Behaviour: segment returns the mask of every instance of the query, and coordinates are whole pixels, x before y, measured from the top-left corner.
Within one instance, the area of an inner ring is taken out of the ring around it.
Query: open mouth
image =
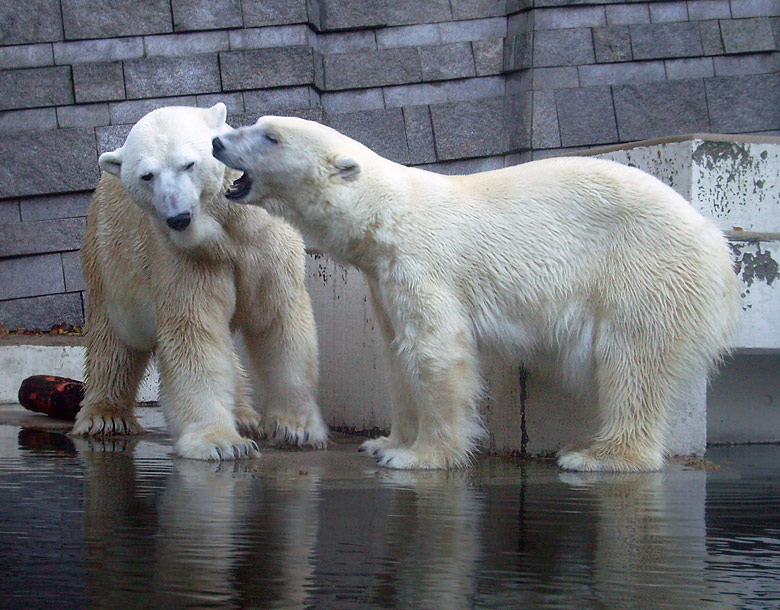
[[[252,181],[247,173],[243,173],[239,178],[234,181],[229,189],[225,193],[225,197],[231,200],[239,200],[245,198],[250,192],[252,185]]]

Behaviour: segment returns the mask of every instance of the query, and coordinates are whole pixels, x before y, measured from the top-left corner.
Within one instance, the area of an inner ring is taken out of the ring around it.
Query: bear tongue
[[[229,189],[225,193],[226,198],[233,200],[238,200],[246,197],[251,189],[252,181],[248,174],[244,173],[237,179],[233,183]]]

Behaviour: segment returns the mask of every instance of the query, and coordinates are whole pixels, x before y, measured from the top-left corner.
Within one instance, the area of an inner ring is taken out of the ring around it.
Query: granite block
[[[52,294],[62,292],[65,288],[61,256],[58,252],[44,255],[20,257],[5,259],[0,267],[0,304],[4,300]],[[3,230],[17,226],[22,227],[27,223],[18,223],[10,225],[3,225]],[[6,326],[10,326],[6,320],[0,319]]]
[[[399,108],[335,114],[326,114],[323,120],[326,124],[367,146],[382,156],[407,166],[410,161],[409,151],[406,138],[403,111]]]
[[[220,62],[222,78],[222,90],[231,91],[312,84],[314,80],[314,55],[311,48],[304,46],[273,48],[220,53]]]
[[[638,24],[629,26],[634,60],[698,56],[703,55],[702,40],[698,23],[663,23],[659,24]]]
[[[28,132],[24,135],[25,147],[18,146],[18,139],[0,138],[0,198],[89,190],[96,186],[99,175],[97,162],[95,134],[93,128],[72,128],[38,132]]]
[[[440,161],[471,157],[481,157],[506,153],[509,149],[509,137],[505,120],[505,98],[499,98],[475,100],[434,105],[430,107],[437,157]]]
[[[596,62],[600,63],[619,62],[631,61],[632,57],[631,40],[628,26],[608,26],[608,27],[593,28],[593,38]]]
[[[777,102],[780,98],[780,75],[776,73],[770,74],[752,75],[709,79],[705,81],[712,131],[719,133],[744,133],[780,130],[780,106]]]
[[[125,83],[122,62],[79,64],[73,66],[73,75],[76,103],[84,103],[121,100],[125,99]]]
[[[51,44],[32,44],[28,45],[17,45],[0,47],[0,70],[24,68],[32,68],[49,66],[54,64],[54,57]]]
[[[426,81],[432,81],[472,77],[477,76],[471,43],[455,43],[444,45],[426,46],[418,48],[422,79]]]
[[[70,67],[64,66],[36,68],[3,71],[0,75],[0,111],[18,109],[60,105],[73,103],[73,86]]]
[[[89,127],[104,126],[110,124],[110,117],[109,108],[107,103],[96,103],[71,106],[63,106],[57,108],[57,116],[58,126],[62,128],[73,127]]]
[[[171,5],[173,16],[174,31],[179,32],[197,30],[212,30],[222,28],[230,28],[241,27],[243,23],[242,16],[241,0],[171,0]]]
[[[217,54],[205,54],[180,57],[156,57],[124,61],[124,71],[126,91],[128,99],[187,95],[219,92],[221,87],[219,63]]]
[[[94,0],[61,0],[65,39],[70,40],[132,36],[172,32],[173,28],[171,9],[169,0],[147,0],[140,2],[133,0],[101,0],[98,6]]]
[[[82,63],[103,63],[143,57],[144,53],[144,39],[141,35],[136,37],[114,38],[95,40],[82,40],[70,42],[58,42],[53,44],[53,50],[56,63],[60,65],[72,65]]]
[[[57,121],[56,110],[53,106],[46,108],[41,108],[21,110],[12,110],[0,112],[0,135],[6,135],[22,133],[29,131],[43,131],[56,129],[58,125]]]
[[[565,147],[578,146],[589,146],[614,143],[618,141],[618,135],[610,88],[606,87],[590,87],[571,90],[560,90],[555,92],[555,100],[560,132],[561,146]]]
[[[53,326],[65,323],[81,327],[84,325],[84,314],[81,293],[75,292],[64,294],[57,294],[4,301],[0,301],[0,322],[8,328],[16,329],[17,328],[50,330]]]
[[[548,30],[535,32],[533,39],[533,61],[535,67],[543,67],[587,64],[595,62],[592,34],[590,28],[578,28],[580,29],[557,30]]]
[[[21,219],[26,222],[70,218],[79,218],[87,216],[92,191],[87,192],[29,198],[23,198],[19,201],[20,207]]]
[[[631,141],[687,133],[708,132],[710,128],[703,80],[686,80],[649,83],[638,85],[622,85],[613,87],[613,95],[620,137],[620,141]]]
[[[24,2],[12,1],[7,1],[0,3],[0,45],[10,45],[57,41],[62,39],[62,23],[59,0],[25,0]]]
[[[435,145],[433,135],[433,130],[431,121],[430,110],[428,106],[405,106],[403,110],[405,129],[409,154],[409,164],[414,165],[429,163],[434,163],[436,159]]]
[[[769,18],[750,18],[746,19],[720,20],[720,26],[725,53],[742,53],[768,51],[776,51],[777,49],[771,22]]]
[[[280,25],[306,23],[308,19],[306,0],[243,0],[242,5],[244,27],[259,27],[273,25]]]
[[[417,48],[402,47],[336,55],[323,56],[325,89],[330,91],[344,89],[361,88],[404,84],[422,81],[422,71],[420,58]]]
[[[0,232],[0,251],[3,256],[22,257],[33,254],[40,254],[80,249],[86,225],[86,219],[81,217],[16,223],[3,226]]]

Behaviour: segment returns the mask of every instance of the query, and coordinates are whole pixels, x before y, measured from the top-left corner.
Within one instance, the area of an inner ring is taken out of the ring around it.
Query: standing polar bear
[[[132,434],[143,432],[133,413],[134,397],[151,353],[156,352],[160,381],[160,401],[175,442],[174,452],[183,457],[213,460],[257,456],[257,444],[249,437],[261,431],[261,419],[249,403],[249,386],[234,349],[230,330],[240,331],[263,389],[266,416],[274,426],[274,435],[294,444],[324,447],[328,433],[315,400],[318,378],[317,341],[310,301],[304,285],[304,251],[301,237],[288,225],[257,208],[234,206],[223,199],[224,189],[236,175],[211,156],[211,139],[231,129],[225,122],[227,108],[221,103],[209,109],[172,107],[155,110],[137,122],[120,149],[102,154],[99,161],[103,174],[92,199],[82,251],[83,270],[88,287],[86,378],[86,394],[72,433],[85,435]]]
[[[254,125],[218,137],[213,144],[215,157],[244,173],[227,194],[229,199],[257,203],[303,230],[304,236],[344,263],[354,265],[365,273],[389,353],[395,408],[390,436],[366,442],[362,448],[378,456],[379,464],[393,468],[446,468],[466,464],[483,432],[477,409],[480,386],[477,347],[490,344],[533,367],[534,362],[557,362],[564,381],[577,388],[589,378],[595,381],[601,427],[589,447],[560,453],[559,466],[574,470],[644,471],[662,468],[667,414],[691,382],[710,371],[727,346],[739,309],[737,282],[723,234],[670,188],[644,172],[608,161],[583,158],[550,159],[467,176],[447,176],[398,165],[328,127],[295,118],[263,117]]]

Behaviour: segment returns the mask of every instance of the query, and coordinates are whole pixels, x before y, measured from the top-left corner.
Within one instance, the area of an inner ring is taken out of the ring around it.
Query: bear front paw
[[[397,443],[388,436],[384,436],[374,439],[368,440],[362,443],[358,450],[359,452],[363,452],[373,456],[377,455],[382,450],[392,448],[397,446]]]
[[[328,428],[319,414],[294,415],[296,414],[271,414],[274,423],[270,437],[275,441],[295,446],[310,446],[317,449],[323,449],[327,447],[328,441]]]
[[[617,451],[612,452],[604,448],[595,450],[591,448],[577,451],[569,451],[560,453],[557,459],[558,466],[565,470],[584,472],[651,472],[661,470],[664,465],[664,460],[660,451],[649,452],[644,455],[636,453],[625,455]]]
[[[109,412],[91,411],[85,411],[81,409],[71,432],[72,435],[98,437],[117,435],[136,435],[146,432],[131,412],[121,415]]]
[[[243,436],[256,439],[262,439],[266,436],[265,431],[262,425],[262,420],[260,415],[250,407],[243,407],[234,409],[234,415],[239,433]]]
[[[200,460],[221,461],[260,457],[259,447],[254,440],[242,437],[233,429],[225,427],[211,426],[188,431],[178,438],[174,446],[174,453],[181,457]]]

